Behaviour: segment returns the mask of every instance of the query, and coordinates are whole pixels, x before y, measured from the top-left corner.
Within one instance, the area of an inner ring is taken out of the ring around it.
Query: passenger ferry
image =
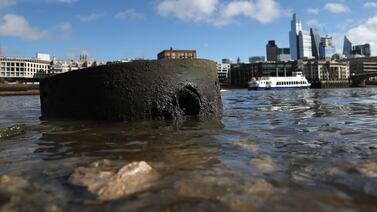
[[[272,77],[252,78],[249,82],[249,87],[248,85],[249,90],[272,90],[293,89],[305,89],[310,88],[311,85],[303,75],[302,72],[293,72],[293,76],[291,77]]]

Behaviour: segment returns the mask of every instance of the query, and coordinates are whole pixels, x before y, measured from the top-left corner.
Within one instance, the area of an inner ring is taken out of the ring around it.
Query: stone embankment
[[[57,75],[44,79],[40,82],[42,118],[62,118],[85,119],[113,121],[152,120],[184,120],[194,118],[201,120],[218,119],[222,117],[222,104],[216,66],[214,62],[208,60],[194,59],[182,59],[172,60],[164,59],[156,61],[138,61],[127,63],[107,65],[89,68]]]

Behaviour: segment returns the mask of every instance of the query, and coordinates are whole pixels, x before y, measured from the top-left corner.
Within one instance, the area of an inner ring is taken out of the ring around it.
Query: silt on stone
[[[208,60],[192,59],[182,59],[174,60],[164,59],[156,61],[139,61],[101,66],[60,74],[44,79],[40,82],[42,118],[63,118],[86,119],[115,121],[144,120],[184,120],[194,118],[201,120],[210,120],[222,118],[222,104],[216,66],[214,62]]]

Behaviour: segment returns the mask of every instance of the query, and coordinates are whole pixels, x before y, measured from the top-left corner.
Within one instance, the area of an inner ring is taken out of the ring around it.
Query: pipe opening
[[[179,106],[186,116],[195,116],[199,115],[200,111],[201,105],[200,99],[198,93],[194,88],[190,87],[187,87],[183,89],[178,93],[178,100]]]

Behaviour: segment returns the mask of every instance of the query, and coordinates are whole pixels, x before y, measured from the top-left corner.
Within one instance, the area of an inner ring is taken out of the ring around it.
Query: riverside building
[[[103,62],[95,60],[88,59],[88,55],[83,54],[81,55],[80,56],[80,60],[76,61],[77,60],[57,60],[55,57],[51,62],[51,74],[58,74],[77,70],[85,68],[93,67],[101,65],[103,65]]]
[[[309,61],[304,61],[304,74],[307,79],[311,82],[314,83],[324,81],[343,81],[348,82],[350,76],[350,72],[348,64],[344,61],[322,60],[307,60]]]
[[[348,59],[351,75],[363,74],[370,73],[377,73],[377,57],[366,57],[362,58],[356,58]],[[368,81],[370,81],[377,82],[377,76],[375,77],[370,77]]]
[[[218,63],[217,66],[218,76],[220,84],[225,85],[229,84],[230,76],[230,74],[231,64],[223,63]]]
[[[197,54],[195,50],[173,50],[171,47],[170,50],[164,50],[157,55],[159,56],[157,56],[159,60],[162,59],[193,59],[197,58]]]
[[[0,57],[0,78],[7,79],[40,79],[45,77],[49,75],[51,67],[48,55],[44,54],[37,54],[36,59],[30,58],[20,58]]]
[[[276,76],[292,76],[292,72],[296,71],[297,66],[297,62],[293,61],[267,61],[265,62],[250,63],[232,64],[231,66],[230,79],[231,77],[230,84],[233,86],[238,87],[242,87],[246,88],[248,85],[248,83],[252,77]]]

